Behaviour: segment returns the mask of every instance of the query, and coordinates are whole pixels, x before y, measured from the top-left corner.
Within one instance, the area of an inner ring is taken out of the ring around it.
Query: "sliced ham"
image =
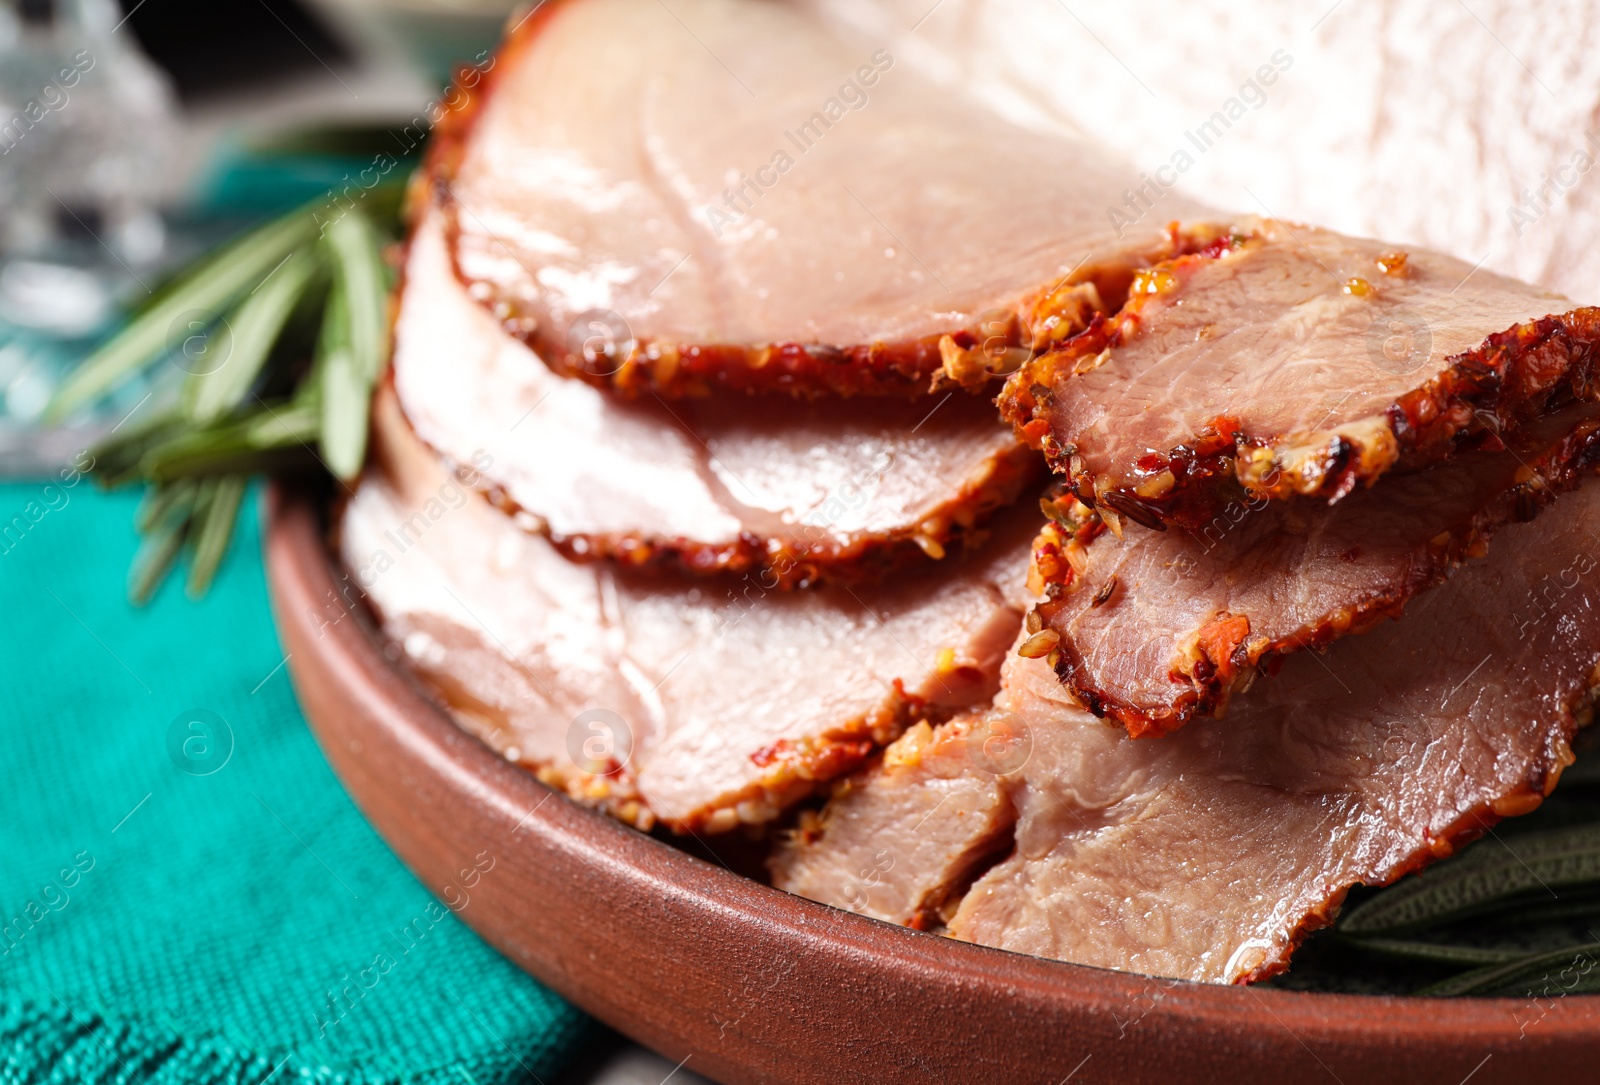
[[[1590,717],[1600,658],[1600,482],[1559,500],[1533,523],[1506,527],[1490,554],[1414,604],[1406,619],[1339,642],[1325,655],[1291,656],[1279,676],[1239,697],[1228,720],[1196,724],[1157,741],[1134,741],[1074,704],[1043,659],[1009,659],[992,721],[1010,757],[975,761],[966,771],[981,781],[998,774],[1016,818],[1014,850],[975,881],[949,920],[948,934],[986,945],[1097,966],[1210,982],[1249,982],[1279,972],[1307,933],[1330,922],[1351,885],[1381,885],[1446,856],[1499,820],[1535,809],[1572,759],[1569,740]],[[837,801],[822,823],[852,824],[851,840],[871,839],[877,863],[918,853],[938,814],[919,826],[920,811],[885,802],[874,826],[851,821],[845,808],[867,809],[886,770],[876,769]],[[817,878],[804,885],[813,898],[842,905],[852,898],[848,881]],[[827,847],[796,835],[788,849]]]
[[[1483,555],[1498,527],[1531,518],[1558,494],[1572,488],[1600,459],[1600,404],[1583,404],[1541,422],[1514,448],[1465,452],[1444,463],[1359,491],[1332,508],[1313,502],[1239,501],[1198,532],[1130,530],[1121,538],[1100,530],[1095,516],[1075,502],[1035,542],[1035,585],[1047,593],[1028,626],[1039,635],[1026,650],[1046,657],[1078,701],[1124,725],[1134,737],[1171,731],[1199,714],[1223,715],[1230,695],[1294,650],[1325,647],[1340,636],[1364,632],[1386,617],[1397,618],[1412,597],[1435,586],[1468,557]]]
[[[1248,220],[1236,225],[1231,239],[1145,271],[1122,313],[1025,366],[1007,383],[1002,409],[1072,482],[1085,502],[1153,528],[1175,523],[1198,530],[1240,491],[1271,498],[1310,494],[1335,501],[1393,468],[1410,469],[1438,460],[1486,432],[1511,437],[1544,414],[1596,395],[1600,309],[1572,308],[1558,295],[1482,271],[1450,258],[1271,220]]]
[[[1132,270],[1168,248],[1166,221],[1198,210],[1174,196],[1162,215],[1130,230],[1108,215],[1140,181],[1099,149],[1072,135],[1020,127],[952,85],[927,78],[875,42],[837,32],[795,5],[713,0],[567,0],[547,5],[522,23],[498,58],[470,122],[441,140],[432,175],[450,210],[455,263],[475,297],[560,371],[617,387],[674,397],[718,388],[816,393],[923,393],[948,360],[985,343],[1001,354],[1064,336],[1126,289]]]
[[[751,572],[767,587],[864,578],[956,549],[990,511],[1011,501],[1039,471],[1036,453],[1020,445],[988,404],[961,394],[938,400],[799,403],[784,397],[624,402],[587,384],[557,376],[468,297],[451,272],[437,214],[429,210],[416,226],[408,256],[391,372],[401,406],[418,437],[453,463],[478,465],[478,483],[525,526],[544,533],[570,558],[614,558],[627,565],[669,565],[696,573]]]
[[[998,776],[973,771],[968,741],[986,740],[982,713],[966,714],[935,729],[919,722],[886,749],[881,763],[860,783],[854,778],[843,780],[821,815],[803,814],[800,827],[773,854],[770,865],[773,882],[785,890],[879,919],[926,928],[942,924],[942,910],[954,902],[983,866],[1009,847],[1014,813]]]
[[[646,827],[658,820],[678,829],[717,831],[770,819],[819,784],[859,764],[917,717],[940,718],[993,696],[1002,659],[1019,628],[1032,512],[997,523],[992,543],[975,557],[900,577],[890,586],[770,592],[753,578],[678,583],[599,564],[576,564],[470,492],[472,468],[450,473],[410,434],[387,393],[375,410],[376,463],[342,513],[339,545],[353,584],[375,611],[387,636],[466,728],[559,788]]]

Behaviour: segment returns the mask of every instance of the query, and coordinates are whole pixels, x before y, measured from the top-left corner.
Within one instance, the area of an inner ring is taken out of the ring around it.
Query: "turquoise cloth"
[[[70,488],[0,484],[0,647],[5,707],[0,738],[0,1083],[57,1081],[98,1083],[431,1082],[484,1085],[548,1078],[591,1031],[584,1016],[508,963],[428,894],[366,824],[326,765],[298,710],[269,614],[255,501],[250,501],[231,554],[207,598],[191,603],[175,577],[144,611],[124,601],[137,496],[100,494],[86,480]]]

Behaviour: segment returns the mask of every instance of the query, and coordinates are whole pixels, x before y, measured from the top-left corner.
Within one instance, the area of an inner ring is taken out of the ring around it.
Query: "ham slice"
[[[523,525],[546,534],[569,558],[614,558],[627,565],[668,565],[695,573],[748,572],[769,587],[863,578],[955,550],[990,511],[1011,501],[1038,472],[1037,454],[1019,444],[987,403],[960,394],[943,400],[798,403],[783,397],[717,397],[669,405],[652,397],[631,403],[553,373],[470,298],[452,275],[437,213],[425,210],[411,239],[392,364],[394,386],[405,414],[419,438],[451,462],[478,465],[480,486]]]
[[[432,177],[451,213],[453,256],[473,295],[559,371],[611,386],[673,397],[718,389],[921,395],[948,360],[986,343],[999,355],[1060,339],[1124,291],[1132,270],[1169,249],[1165,220],[1198,211],[1175,197],[1161,218],[1127,231],[1106,215],[1139,179],[1081,138],[1014,124],[954,86],[931,80],[874,43],[838,32],[794,5],[715,0],[569,0],[546,6],[519,26],[500,55],[470,122],[441,141]]]
[[[885,750],[881,763],[861,783],[854,778],[843,780],[820,816],[803,812],[800,826],[774,852],[769,865],[774,883],[785,890],[872,917],[925,929],[943,924],[942,910],[954,902],[987,860],[999,859],[1009,847],[1015,814],[997,775],[974,771],[968,742],[989,740],[982,713],[970,713],[934,729],[925,723],[916,724]]]
[[[1337,643],[1324,658],[1305,652],[1290,658],[1279,676],[1239,697],[1227,721],[1197,724],[1157,741],[1135,741],[1075,705],[1042,659],[1010,658],[989,726],[999,726],[1006,757],[975,759],[966,771],[981,782],[998,777],[1016,817],[1014,850],[975,881],[949,920],[948,933],[980,944],[1104,967],[1210,982],[1251,982],[1281,971],[1304,936],[1331,921],[1351,885],[1382,885],[1447,855],[1501,819],[1535,809],[1571,760],[1570,739],[1589,717],[1600,670],[1600,562],[1593,556],[1600,527],[1600,483],[1590,483],[1528,524],[1506,527],[1486,561],[1471,564],[1414,605],[1407,619]],[[846,813],[871,806],[886,770],[879,767],[844,794],[822,822],[853,826],[846,843],[870,840],[875,863],[918,853],[941,813],[916,826],[919,811],[883,802],[884,816],[868,827]],[[808,895],[832,904],[854,900],[848,881],[814,878],[802,884]],[[797,835],[783,846],[791,851],[829,848],[827,834],[816,840]],[[790,855],[773,863],[779,872],[821,864]],[[865,862],[859,854],[832,863],[845,872]]]
[[[1027,650],[1046,657],[1079,703],[1126,726],[1131,735],[1162,734],[1202,714],[1223,715],[1230,695],[1288,654],[1304,648],[1322,649],[1338,637],[1364,632],[1386,617],[1398,617],[1411,598],[1439,583],[1468,556],[1483,556],[1495,531],[1508,522],[1526,521],[1563,491],[1573,488],[1600,457],[1600,405],[1586,403],[1540,422],[1516,448],[1464,452],[1445,463],[1359,491],[1335,506],[1261,500],[1233,503],[1199,533],[1130,531],[1121,539],[1100,530],[1095,515],[1076,503],[1044,530],[1035,547],[1035,587],[1047,591],[1028,627],[1039,634]]]
[[[993,696],[1003,655],[1020,627],[1031,515],[997,523],[993,540],[981,553],[876,587],[771,593],[753,579],[676,583],[600,564],[573,564],[542,537],[522,531],[498,510],[469,493],[471,468],[450,473],[408,432],[389,393],[375,408],[376,463],[343,511],[339,543],[354,597],[365,597],[397,649],[467,729],[552,784],[644,827],[659,821],[679,830],[719,830],[770,820],[817,785],[859,764],[917,717],[940,718]]]
[[[1596,341],[1600,339],[1600,309],[1571,309],[1560,296],[1439,256],[1270,220],[1248,220],[1235,226],[1232,239],[1145,271],[1122,313],[1025,366],[1007,383],[1002,409],[1073,483],[1083,501],[1154,528],[1173,523],[1199,530],[1239,491],[1270,498],[1312,494],[1334,501],[1387,472],[1436,462],[1485,432],[1510,438],[1542,415],[1596,395]]]

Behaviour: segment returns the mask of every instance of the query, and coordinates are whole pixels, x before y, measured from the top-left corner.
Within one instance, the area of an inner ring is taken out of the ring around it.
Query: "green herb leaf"
[[[164,507],[160,518],[147,533],[130,573],[129,596],[135,604],[142,605],[151,598],[172,567],[182,548],[191,511],[198,493],[197,484],[183,480],[169,487],[174,496],[163,502]]]
[[[1549,895],[1559,890],[1600,887],[1600,829],[1586,827],[1519,836],[1497,848],[1481,847],[1420,877],[1399,883],[1351,910],[1340,922],[1339,930],[1354,935],[1401,932],[1528,903],[1530,894]]]
[[[186,481],[172,484],[153,486],[148,489],[135,518],[135,529],[141,534],[146,534],[157,528],[181,502],[191,500],[194,496],[194,486]]]
[[[371,391],[388,358],[388,271],[382,256],[387,233],[395,230],[405,185],[396,183],[370,189],[359,206],[319,199],[241,238],[162,284],[138,309],[123,331],[88,359],[64,385],[46,413],[56,421],[166,356],[190,372],[175,406],[150,410],[142,421],[98,446],[93,474],[104,487],[142,480],[153,485],[136,521],[147,537],[129,584],[136,600],[150,598],[186,544],[193,553],[187,590],[196,597],[206,590],[224,559],[250,474],[324,466],[343,480],[355,478],[366,455]],[[312,366],[301,371],[313,334]]]
[[[388,356],[388,277],[382,256],[383,239],[360,208],[353,208],[326,226],[325,241],[334,258],[334,274],[345,306],[349,345],[357,370],[369,384],[379,376]]]
[[[237,516],[248,482],[244,475],[229,475],[212,480],[213,492],[203,512],[197,516],[198,525],[187,588],[190,598],[200,598],[209,587],[228,549]]]
[[[138,472],[139,463],[145,452],[179,434],[186,425],[175,410],[151,414],[137,425],[131,426],[98,445],[92,451],[94,462],[93,475],[103,488],[112,489],[143,478]]]
[[[1600,956],[1600,943],[1590,943],[1522,957],[1513,961],[1473,970],[1429,986],[1414,993],[1419,995],[1440,997],[1498,994],[1550,998],[1571,994],[1600,992],[1600,968],[1596,965]]]
[[[105,394],[171,350],[175,336],[185,335],[191,312],[203,327],[238,296],[253,288],[290,253],[314,238],[316,222],[303,208],[257,229],[203,262],[147,310],[81,364],[61,386],[44,413],[46,424],[58,423],[74,411]]]
[[[368,436],[371,390],[386,364],[389,348],[387,309],[387,273],[382,260],[382,238],[359,209],[353,209],[326,227],[326,241],[334,257],[334,285],[324,317],[314,374],[322,415],[322,453],[328,468],[345,482],[355,479],[364,461]]]
[[[209,351],[214,354],[216,368],[190,374],[183,388],[183,410],[195,423],[208,424],[235,410],[248,395],[295,306],[321,266],[319,249],[308,244],[304,250],[292,251],[276,269],[244,299],[230,317],[221,320],[221,329]]]
[[[321,420],[320,440],[324,461],[335,476],[348,483],[359,471],[365,456],[371,386],[356,358],[346,289],[341,280],[336,279],[325,311],[312,378],[304,387],[313,389]]]
[[[317,439],[319,420],[316,410],[290,404],[266,407],[241,419],[183,433],[151,449],[141,458],[139,470],[145,477],[161,483],[181,478],[250,473],[316,462],[308,444]]]
[[[320,385],[322,418],[321,445],[324,459],[330,471],[344,482],[352,481],[361,470],[365,457],[368,434],[371,386],[360,374],[354,357],[350,352],[342,351],[329,357]]]
[[[1520,959],[1527,954],[1522,950],[1460,945],[1434,942],[1379,938],[1362,938],[1343,936],[1340,941],[1364,952],[1393,959],[1423,961],[1441,964],[1463,966],[1477,966],[1503,963]]]

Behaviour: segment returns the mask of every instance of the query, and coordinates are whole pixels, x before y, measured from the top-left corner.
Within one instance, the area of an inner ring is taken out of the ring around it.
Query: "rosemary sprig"
[[[1589,943],[1521,957],[1507,963],[1493,964],[1469,971],[1423,988],[1418,994],[1436,996],[1494,995],[1519,995],[1525,997],[1556,997],[1566,994],[1589,994],[1600,992],[1600,943]]]
[[[192,599],[203,595],[214,578],[231,540],[236,519],[246,487],[245,477],[239,475],[230,475],[211,481],[213,492],[203,517],[199,518],[187,589]]]
[[[1600,879],[1600,832],[1589,826],[1520,836],[1515,850],[1505,846],[1497,850],[1478,848],[1418,879],[1410,879],[1352,909],[1340,923],[1340,930],[1349,935],[1390,934],[1459,921],[1466,918],[1515,909],[1532,897],[1535,903],[1560,890],[1594,886]]]
[[[1457,967],[1507,963],[1524,958],[1526,954],[1513,949],[1464,945],[1454,943],[1380,938],[1349,938],[1343,939],[1366,953],[1398,960],[1419,961]]]
[[[58,422],[136,375],[169,360],[187,373],[176,396],[95,449],[95,477],[107,489],[143,481],[150,489],[135,522],[144,540],[130,575],[130,597],[140,604],[152,596],[186,549],[190,553],[188,593],[198,598],[209,587],[226,555],[250,475],[323,467],[345,482],[355,479],[366,456],[370,395],[388,360],[388,272],[382,248],[398,231],[397,200],[386,190],[356,206],[340,207],[319,200],[245,235],[180,273],[63,384],[45,414]],[[304,347],[314,326],[316,333],[310,360]]]
[[[322,267],[313,252],[291,252],[256,289],[241,302],[231,320],[221,322],[220,342],[208,351],[221,359],[215,369],[201,368],[189,374],[182,391],[182,413],[194,423],[205,424],[224,417],[236,410],[249,394],[300,297]]]
[[[287,256],[316,238],[315,220],[304,211],[292,213],[254,231],[185,272],[160,301],[143,311],[121,332],[87,359],[57,391],[43,418],[48,423],[58,423],[79,408],[94,401],[169,352],[175,327],[188,312],[215,313],[226,309],[242,294],[256,287],[267,274]]]

